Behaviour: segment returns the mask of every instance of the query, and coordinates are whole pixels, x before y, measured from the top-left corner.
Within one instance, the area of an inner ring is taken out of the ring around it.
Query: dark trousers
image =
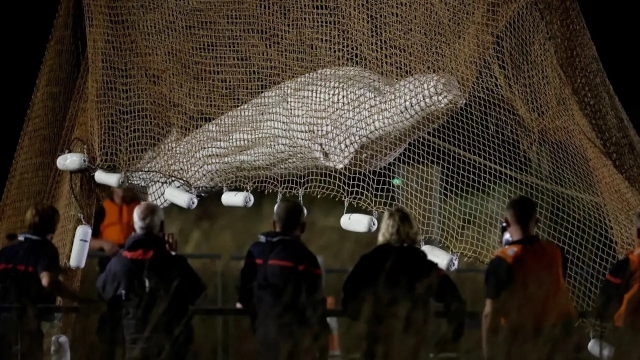
[[[123,342],[124,334],[122,324],[122,311],[119,306],[108,304],[105,312],[101,314],[98,322],[97,335],[101,345],[100,358],[102,360],[114,360],[116,357],[117,349]]]
[[[255,325],[257,346],[257,360],[306,360],[317,359],[327,353],[321,346],[327,342],[323,340],[322,336],[328,336],[325,330],[317,326],[310,326],[295,322],[278,319],[272,319],[258,318]]]
[[[97,331],[95,332],[99,340],[101,349],[100,354],[100,360],[115,360],[118,348],[118,347],[124,343],[124,336],[122,322],[122,312],[121,307],[112,303],[107,303],[107,310],[99,316]],[[111,260],[111,257],[100,257],[98,260],[99,273],[102,274]]]
[[[44,356],[43,351],[43,345],[44,335],[40,327],[40,322],[35,320],[31,321],[22,321],[19,327],[17,320],[11,319],[12,315],[3,314],[0,323],[0,359],[12,360],[20,358],[22,360],[42,360]]]

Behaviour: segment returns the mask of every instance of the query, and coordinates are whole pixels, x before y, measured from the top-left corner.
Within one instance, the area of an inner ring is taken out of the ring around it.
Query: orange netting
[[[2,202],[2,233],[19,229],[25,209],[36,196],[54,202],[65,215],[57,240],[62,256],[68,256],[78,213],[90,214],[95,201],[94,183],[88,174],[70,175],[55,169],[55,158],[65,149],[87,152],[100,169],[125,172],[128,184],[146,187],[149,199],[163,203],[163,189],[174,182],[194,192],[218,187],[332,197],[378,212],[398,201],[415,213],[425,236],[437,236],[449,249],[486,262],[496,248],[502,208],[510,196],[525,192],[541,202],[542,233],[565,247],[572,262],[568,280],[580,309],[590,308],[605,268],[632,244],[629,233],[632,212],[640,208],[640,141],[615,97],[597,57],[576,4],[561,0],[511,1],[412,0],[408,1],[328,0],[275,1],[271,0],[161,2],[155,1],[63,0],[61,5]]]

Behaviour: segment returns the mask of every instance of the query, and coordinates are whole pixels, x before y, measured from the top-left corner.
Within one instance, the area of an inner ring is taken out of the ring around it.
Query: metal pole
[[[435,199],[435,210],[434,233],[435,237],[438,242],[439,246],[441,241],[441,236],[442,200],[441,175],[441,170],[439,166],[435,165],[435,185],[434,189]]]
[[[222,307],[222,276],[221,265],[222,259],[216,259],[215,262],[216,262],[217,280],[217,301],[218,307]],[[222,360],[222,348],[223,344],[222,327],[222,317],[218,317],[217,322],[218,343],[217,350],[217,359]]]
[[[22,355],[21,348],[21,326],[22,320],[18,315],[18,324],[17,328],[18,334],[18,360],[21,360],[21,353]],[[41,346],[43,346],[42,343]]]

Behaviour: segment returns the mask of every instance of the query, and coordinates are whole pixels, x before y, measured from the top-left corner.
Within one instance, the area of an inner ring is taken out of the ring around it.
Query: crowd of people
[[[62,271],[58,251],[51,241],[60,220],[59,212],[52,205],[38,204],[27,210],[25,234],[8,237],[10,244],[0,249],[0,302],[3,306],[0,322],[0,353],[3,359],[43,359],[43,335],[40,322],[52,320],[52,312],[39,305],[53,305],[58,297],[81,303],[107,303],[97,329],[102,346],[101,359],[115,359],[114,349],[122,343],[127,359],[187,359],[193,342],[190,308],[204,298],[206,286],[184,257],[176,253],[164,230],[163,209],[152,203],[128,199],[121,189],[114,188],[96,212],[90,249],[105,252],[97,282],[100,300],[85,298],[66,287],[60,279]],[[565,283],[568,263],[562,248],[535,234],[539,220],[536,201],[526,196],[517,196],[507,203],[503,228],[510,234],[511,242],[500,244],[485,273],[486,300],[482,318],[482,350],[486,359],[568,359],[575,350],[577,314]],[[434,302],[442,305],[448,326],[444,339],[457,343],[465,333],[466,303],[452,278],[420,249],[420,233],[410,214],[400,207],[385,212],[380,227],[377,246],[360,258],[343,284],[342,310],[347,317],[367,326],[363,359],[418,359],[429,335],[428,328]],[[274,212],[272,229],[261,234],[248,250],[239,276],[237,305],[249,314],[257,342],[257,358],[262,360],[328,359],[329,328],[326,317],[326,299],[323,286],[323,272],[316,256],[302,240],[306,227],[305,210],[299,202],[281,200]],[[640,335],[640,216],[638,212],[634,224],[635,249],[615,264],[606,275],[594,315],[599,321],[614,323],[615,357],[630,360],[640,347],[636,346]]]

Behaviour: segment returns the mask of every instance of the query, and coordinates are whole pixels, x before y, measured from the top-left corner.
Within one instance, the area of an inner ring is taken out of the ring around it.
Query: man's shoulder
[[[255,255],[259,255],[267,245],[268,244],[264,241],[259,240],[254,242],[250,245],[250,246],[248,251]]]
[[[19,244],[17,243],[10,243],[10,244],[3,246],[5,247],[0,248],[0,260],[4,260],[6,256],[7,257],[11,257],[10,254],[12,254],[16,249],[15,247]]]
[[[50,241],[46,240],[34,240],[30,241],[21,242],[14,245],[23,247],[29,249],[34,252],[40,256],[59,256],[59,252],[57,247]]]
[[[523,250],[523,245],[516,245],[510,244],[501,248],[495,253],[494,258],[491,262],[498,262],[504,261],[510,264],[518,257],[522,254]]]

